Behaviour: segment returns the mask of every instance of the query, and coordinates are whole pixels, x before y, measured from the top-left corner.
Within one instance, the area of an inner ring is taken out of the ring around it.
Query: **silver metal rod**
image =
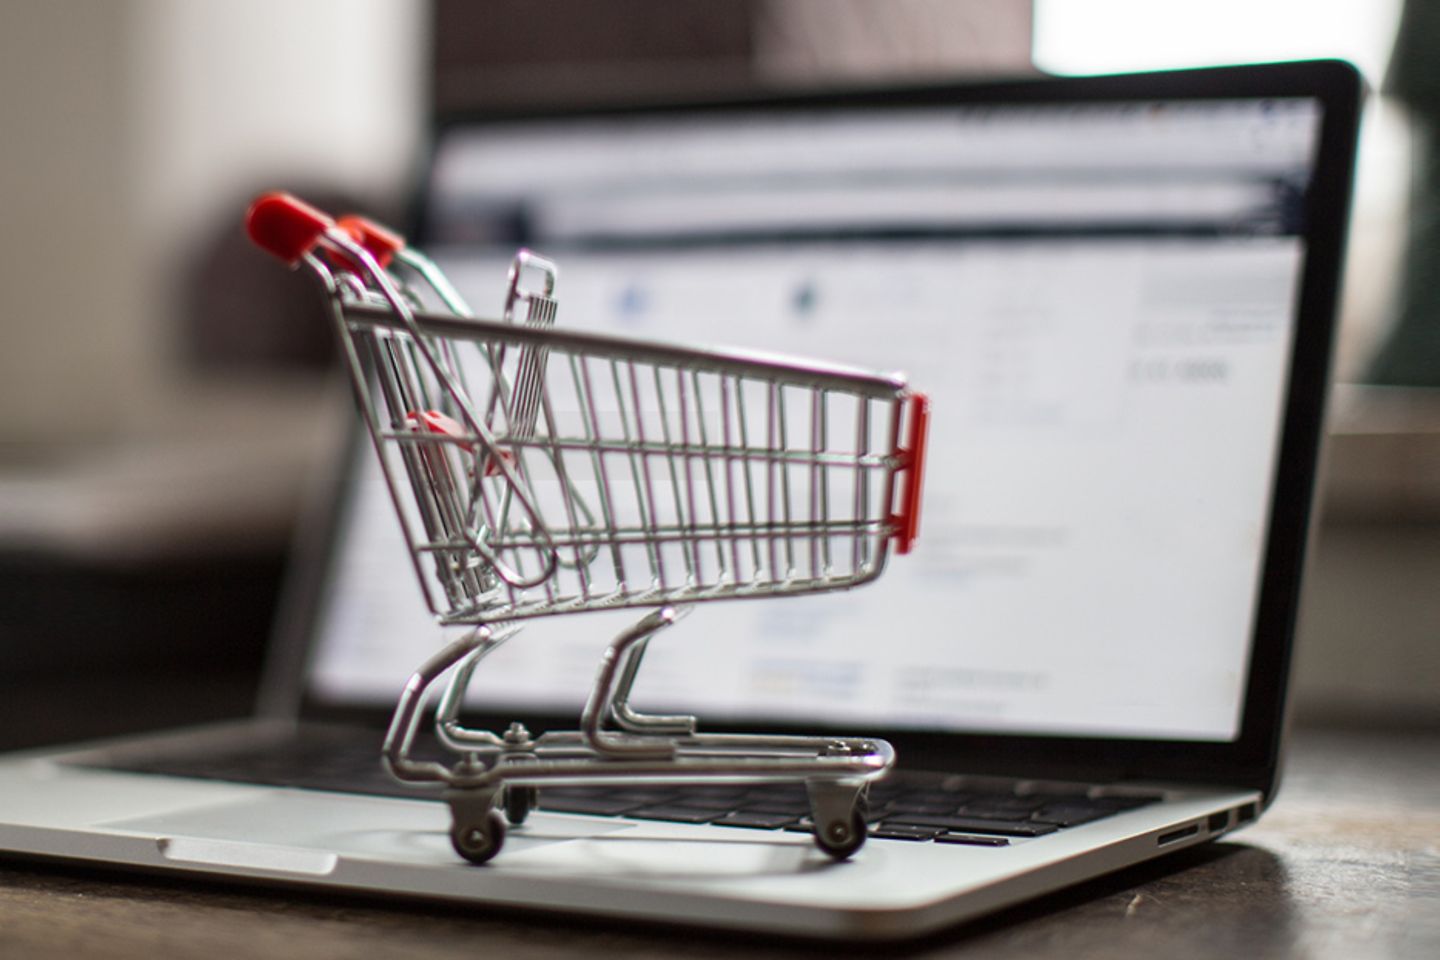
[[[899,374],[879,374],[857,368],[756,352],[688,347],[647,340],[574,330],[538,329],[491,320],[440,315],[415,311],[411,313],[416,328],[431,336],[508,344],[545,343],[553,348],[600,358],[656,364],[766,380],[772,379],[799,386],[827,386],[847,392],[871,395],[884,400],[906,389],[907,380]],[[386,309],[359,303],[347,310],[351,322],[383,327],[404,327],[405,322]]]
[[[679,615],[673,607],[664,607],[649,614],[611,641],[603,654],[594,684],[581,716],[580,729],[588,745],[599,754],[607,756],[669,758],[674,756],[677,748],[674,741],[614,734],[603,730],[604,720],[611,716],[617,690],[619,670],[632,647],[647,640],[658,631],[673,624]]]
[[[897,473],[910,462],[901,449],[903,377],[737,351],[715,351],[555,329],[554,267],[523,251],[512,264],[504,322],[478,320],[436,267],[413,250],[396,256],[405,271],[390,275],[346,235],[331,229],[306,261],[321,276],[356,394],[427,603],[441,624],[473,627],[416,668],[399,696],[381,752],[386,766],[399,779],[446,784],[452,810],[485,817],[502,787],[639,782],[806,783],[816,818],[842,820],[852,812],[855,792],[894,763],[890,745],[870,739],[698,733],[694,716],[644,713],[629,703],[651,640],[692,603],[805,595],[857,585],[878,577],[888,556]],[[628,607],[649,611],[606,646],[576,730],[546,732],[537,738],[515,725],[504,735],[463,725],[461,707],[483,661],[528,618]],[[458,758],[452,765],[413,757],[414,740],[434,687],[449,673],[433,717],[440,745]],[[855,450],[831,437],[832,418],[841,422],[855,407]],[[454,315],[426,314],[413,273]],[[547,272],[543,292],[520,287],[520,273],[532,265]],[[849,567],[831,551],[847,537],[853,545]],[[885,404],[890,416],[873,418],[872,407]]]
[[[490,633],[488,627],[480,626],[468,632],[461,638],[449,644],[424,662],[411,676],[403,689],[383,742],[382,759],[387,770],[399,780],[410,782],[450,782],[450,770],[443,764],[432,761],[417,761],[410,757],[422,710],[431,685],[450,668],[489,641]]]
[[[626,391],[621,381],[620,363],[612,359],[609,364],[616,401],[622,437],[628,447],[633,440],[630,421],[633,415],[638,424],[639,412],[639,399],[635,396],[633,412],[626,405]],[[653,509],[646,495],[648,484],[642,480],[642,458],[632,449],[628,457],[631,476],[634,486],[635,505],[639,513],[642,528],[649,529],[652,523]],[[651,578],[664,586],[665,578],[658,551],[653,543],[645,543]],[[630,383],[634,386],[632,366]]]
[[[714,473],[715,457],[707,455],[700,458],[704,470],[705,484],[711,518],[717,531],[721,522],[721,517]],[[699,435],[699,445],[703,448],[707,446],[709,437],[700,374],[692,370],[690,378],[693,391],[697,427]],[[728,570],[723,541],[717,536],[714,540],[716,555],[717,572],[712,582],[721,582],[727,578]],[[693,461],[695,457],[687,457],[687,465]]]
[[[628,732],[688,737],[695,733],[698,721],[696,717],[689,715],[664,715],[643,713],[633,709],[628,701],[646,651],[655,634],[651,634],[637,642],[630,648],[623,665],[611,699],[610,713],[617,726]],[[677,616],[683,616],[685,609],[681,608],[677,610]]]
[[[709,538],[750,540],[754,539],[777,540],[787,536],[815,537],[826,533],[847,534],[859,531],[876,536],[889,535],[893,532],[889,523],[881,519],[853,520],[847,518],[827,521],[796,521],[789,525],[766,523],[756,527],[744,524],[696,525],[692,528],[671,525],[616,527],[614,531],[602,533],[579,530],[562,535],[552,534],[549,541],[559,548],[578,547],[602,542],[636,546],[644,544],[648,537],[666,543],[685,542],[697,535]],[[495,541],[492,545],[495,549],[510,550],[530,548],[535,543],[517,531],[507,539]],[[435,541],[420,547],[424,551],[439,552],[466,549],[468,541],[457,539]]]
[[[738,424],[741,446],[748,448],[750,444],[743,393],[743,380],[737,376],[732,378],[734,386],[735,418]],[[743,459],[739,463],[748,516],[752,524],[757,522],[758,517],[753,479],[750,468],[751,460]],[[763,566],[759,542],[752,542],[752,559],[753,565],[752,576],[756,579],[761,578]],[[775,567],[772,563],[770,573],[775,573]]]
[[[668,471],[669,485],[678,528],[689,531],[692,526],[686,518],[693,515],[693,491],[688,482],[682,485],[670,423],[670,412],[665,401],[666,392],[661,375],[661,368],[657,367],[653,369],[654,385],[659,417],[665,459],[664,464]],[[682,546],[680,553],[685,567],[687,584],[695,584],[697,575],[697,563],[693,551],[695,546],[693,537],[687,537]],[[683,379],[677,378],[678,415],[683,429],[684,415]],[[687,501],[692,509],[687,511]]]
[[[707,446],[703,443],[668,443],[664,441],[616,440],[580,438],[512,438],[503,435],[496,440],[516,449],[553,449],[563,451],[592,451],[630,456],[671,456],[704,459],[725,456],[740,460],[771,462],[804,467],[865,467],[875,469],[893,469],[896,464],[893,455],[875,453],[863,455],[805,449],[775,449],[760,447],[718,445]],[[468,440],[435,433],[422,434],[396,431],[382,431],[384,438],[398,444],[417,445],[458,446],[466,444]]]
[[[736,465],[735,456],[724,451],[732,447],[732,421],[729,394],[729,378],[721,376],[719,380],[720,408],[722,436],[722,455],[725,459],[724,470],[724,481],[727,516],[732,527],[738,524],[734,476]],[[738,540],[731,540],[732,570],[735,583],[743,582],[740,558],[740,545]]]
[[[488,636],[480,637],[472,650],[460,660],[445,688],[436,710],[434,723],[437,739],[450,750],[462,754],[478,750],[497,751],[505,749],[505,740],[493,732],[465,727],[459,720],[464,698],[479,663],[518,632],[518,627],[501,632],[488,632]]]
[[[777,451],[789,451],[787,419],[784,388],[778,384],[772,383],[770,387],[771,395],[775,400],[775,414],[778,425],[778,442]],[[793,522],[791,496],[791,481],[789,468],[783,464],[778,467],[781,481],[780,501],[782,505],[783,521],[788,528]],[[787,535],[784,539],[786,562],[786,577],[793,576],[795,571],[794,538]]]
[[[361,265],[391,308],[392,318],[398,328],[410,334],[418,351],[438,383],[454,404],[468,428],[473,431],[478,441],[495,460],[531,520],[541,531],[545,530],[535,515],[535,507],[512,466],[504,461],[494,438],[476,414],[466,396],[430,347],[413,311],[388,275],[363,246],[351,240],[339,230],[329,230],[324,239]],[[526,581],[498,557],[488,556],[497,576],[512,586],[523,587],[532,586],[541,581]],[[541,579],[552,571],[557,560],[552,551],[547,558],[547,567]],[[473,546],[483,554],[487,550],[477,538]],[[347,318],[353,323],[355,315],[347,310]],[[367,307],[356,305],[354,311],[364,311]]]
[[[867,398],[858,398],[859,408],[857,412],[856,445],[855,449],[857,458],[866,455],[870,448],[870,417],[871,401]],[[869,490],[869,471],[860,470],[855,478],[854,516],[858,518],[868,516]],[[867,541],[857,533],[854,537],[852,570],[861,570],[868,561]]]

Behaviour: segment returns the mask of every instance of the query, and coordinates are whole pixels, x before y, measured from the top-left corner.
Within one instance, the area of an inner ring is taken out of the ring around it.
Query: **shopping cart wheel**
[[[510,786],[506,788],[504,802],[505,817],[511,825],[518,825],[524,822],[531,811],[538,806],[539,796],[539,791],[537,787]]]
[[[456,852],[471,863],[482,864],[494,857],[502,847],[506,830],[505,818],[496,810],[490,810],[477,821],[455,820],[451,830],[451,843]]]
[[[856,808],[848,819],[835,819],[822,823],[817,821],[814,834],[816,845],[829,856],[836,860],[845,860],[857,852],[865,843],[867,836],[867,825],[862,811]]]

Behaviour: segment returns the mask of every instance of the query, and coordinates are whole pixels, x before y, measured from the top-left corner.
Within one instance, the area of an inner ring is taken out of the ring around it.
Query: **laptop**
[[[1138,75],[815,93],[566,113],[449,118],[439,126],[419,202],[417,244],[433,255],[482,317],[500,314],[507,259],[522,244],[559,262],[559,324],[678,342],[723,344],[905,372],[932,400],[930,455],[919,541],[874,583],[851,592],[705,605],[654,644],[632,695],[638,709],[696,712],[704,729],[883,736],[897,748],[898,771],[870,791],[867,843],[847,861],[818,852],[789,787],[548,788],[493,861],[476,867],[455,856],[439,796],[386,781],[379,768],[380,736],[405,678],[446,639],[426,610],[368,443],[352,443],[296,565],[257,715],[249,720],[0,759],[0,846],[9,856],[55,858],[200,877],[815,937],[881,940],[912,937],[1241,829],[1261,815],[1278,788],[1287,677],[1321,430],[1360,94],[1359,76],[1344,63],[1312,62]],[[572,729],[606,641],[633,618],[609,612],[535,620],[478,670],[464,712],[470,726]]]

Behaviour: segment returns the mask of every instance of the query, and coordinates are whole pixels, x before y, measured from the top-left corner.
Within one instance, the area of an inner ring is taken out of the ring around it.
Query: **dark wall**
[[[434,0],[432,103],[442,114],[528,105],[677,96],[739,88],[750,78],[753,53],[752,26],[759,0],[491,0],[482,4],[460,0]]]

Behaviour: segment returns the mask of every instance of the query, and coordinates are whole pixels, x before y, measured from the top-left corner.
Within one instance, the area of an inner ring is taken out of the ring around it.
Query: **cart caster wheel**
[[[506,829],[505,820],[498,811],[490,810],[479,823],[462,824],[457,822],[451,829],[451,840],[453,848],[461,857],[474,864],[483,864],[495,856],[502,847]]]
[[[857,808],[852,813],[848,821],[836,820],[815,827],[815,843],[823,851],[835,860],[845,860],[857,852],[865,843],[867,836],[867,825],[862,812]]]
[[[508,787],[505,792],[504,805],[505,817],[511,825],[519,825],[526,820],[530,812],[538,806],[539,796],[539,789],[533,786],[528,787]]]

